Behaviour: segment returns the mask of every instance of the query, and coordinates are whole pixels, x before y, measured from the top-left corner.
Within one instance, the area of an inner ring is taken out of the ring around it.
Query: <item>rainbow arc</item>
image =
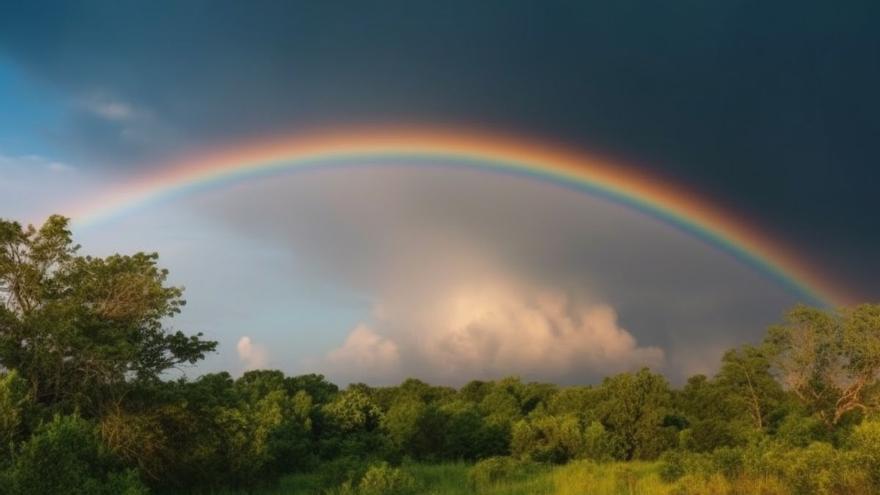
[[[831,306],[849,303],[853,298],[826,278],[790,248],[690,190],[668,180],[609,163],[602,159],[523,139],[482,134],[439,131],[388,131],[328,133],[244,144],[187,157],[159,168],[156,172],[127,184],[92,202],[75,208],[72,215],[75,227],[84,228],[121,216],[154,203],[264,176],[338,166],[373,166],[384,161],[412,165],[441,163],[491,173],[511,174],[568,188],[627,206],[675,227],[731,255],[769,277],[806,302]]]

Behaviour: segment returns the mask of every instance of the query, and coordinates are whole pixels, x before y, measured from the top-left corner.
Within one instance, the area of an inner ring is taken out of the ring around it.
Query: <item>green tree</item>
[[[76,407],[97,413],[104,404],[117,398],[127,382],[158,380],[163,372],[179,365],[195,363],[216,347],[216,343],[202,340],[200,334],[192,336],[170,331],[163,324],[165,319],[176,315],[184,304],[182,289],[166,285],[168,271],[157,267],[157,254],[112,255],[106,258],[79,256],[65,218],[53,215],[39,229],[0,219],[0,293],[6,296],[0,303],[0,365],[18,371],[29,383],[33,397],[38,402]]]
[[[511,440],[511,453],[516,456],[540,462],[563,463],[583,455],[585,450],[585,436],[583,426],[579,419],[573,415],[565,415],[555,416],[538,414],[519,421],[513,425]]]
[[[443,437],[444,446],[442,450],[445,458],[456,460],[467,460],[471,461],[494,456],[507,455],[509,448],[509,428],[486,421],[475,404],[464,401],[456,401],[443,406],[442,410],[447,419]]]
[[[604,380],[600,388],[601,400],[597,407],[598,418],[609,433],[611,447],[619,459],[627,460],[636,459],[653,459],[675,444],[676,430],[666,424],[667,417],[672,411],[672,395],[667,381],[663,376],[652,373],[647,369],[643,369],[636,373],[623,373]]]
[[[720,388],[726,405],[730,411],[735,411],[734,416],[746,416],[754,429],[761,431],[767,429],[769,416],[779,407],[784,398],[782,389],[771,373],[771,364],[762,348],[746,345],[739,348],[730,350],[723,355],[721,368],[714,380]]]
[[[771,328],[765,341],[767,353],[785,387],[794,393],[804,406],[831,428],[839,424],[848,413],[855,411],[866,413],[880,409],[877,380],[880,369],[880,305],[866,304],[834,312],[800,306],[788,313],[786,323]]]
[[[286,377],[284,381],[290,395],[294,395],[300,391],[306,392],[312,399],[315,404],[325,404],[330,402],[338,394],[339,390],[336,385],[327,381],[323,375],[317,374],[307,374],[291,377]]]

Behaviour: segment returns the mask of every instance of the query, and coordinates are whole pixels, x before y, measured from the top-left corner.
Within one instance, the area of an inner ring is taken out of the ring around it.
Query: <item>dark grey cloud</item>
[[[880,102],[876,87],[880,85],[880,5],[866,0],[840,3],[815,1],[653,2],[330,2],[24,2],[4,5],[0,18],[0,48],[36,80],[57,88],[77,103],[98,94],[137,110],[143,118],[113,120],[75,104],[56,138],[77,154],[77,162],[116,167],[144,166],[181,152],[238,139],[340,125],[414,122],[476,125],[531,134],[619,157],[687,183],[785,239],[872,298],[880,297],[876,189]]]

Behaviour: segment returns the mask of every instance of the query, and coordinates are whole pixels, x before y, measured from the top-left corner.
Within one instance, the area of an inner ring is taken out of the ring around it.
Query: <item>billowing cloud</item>
[[[437,287],[415,298],[403,294],[391,295],[375,312],[373,329],[360,325],[353,330],[341,347],[333,350],[327,355],[325,372],[342,383],[363,380],[365,376],[381,382],[397,382],[405,375],[429,376],[441,382],[459,384],[474,378],[494,378],[517,373],[532,378],[559,380],[595,377],[645,366],[657,368],[663,365],[664,353],[660,348],[639,346],[632,334],[619,326],[616,312],[608,305],[578,303],[561,292],[534,288],[507,280],[497,280],[487,285],[465,285],[459,288]]]
[[[327,355],[325,365],[329,373],[338,377],[343,377],[340,381],[345,381],[347,377],[354,381],[385,381],[392,377],[396,379],[400,372],[400,355],[398,345],[392,340],[378,334],[366,325],[361,324],[351,331],[344,342],[340,347],[333,350]]]
[[[268,350],[264,346],[254,343],[249,336],[242,336],[238,342],[236,348],[241,363],[245,370],[249,370],[263,368],[267,366],[269,358]]]

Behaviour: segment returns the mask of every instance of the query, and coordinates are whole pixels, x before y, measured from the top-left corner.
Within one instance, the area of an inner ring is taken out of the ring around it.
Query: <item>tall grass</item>
[[[731,480],[719,473],[703,474],[688,474],[673,482],[666,482],[660,477],[660,462],[637,462],[597,463],[589,461],[576,461],[563,466],[552,466],[536,464],[525,464],[512,470],[503,477],[489,482],[475,483],[473,475],[474,466],[462,463],[428,464],[405,464],[400,469],[416,480],[416,494],[421,495],[722,495],[797,495],[817,493],[848,495],[868,495],[872,491],[849,488],[844,492],[835,491],[805,492],[775,476],[740,476]],[[248,495],[358,495],[357,490],[341,490],[337,487],[321,486],[320,478],[314,475],[294,475],[283,478],[277,487],[260,491],[247,491]],[[220,492],[229,495],[237,492]]]

